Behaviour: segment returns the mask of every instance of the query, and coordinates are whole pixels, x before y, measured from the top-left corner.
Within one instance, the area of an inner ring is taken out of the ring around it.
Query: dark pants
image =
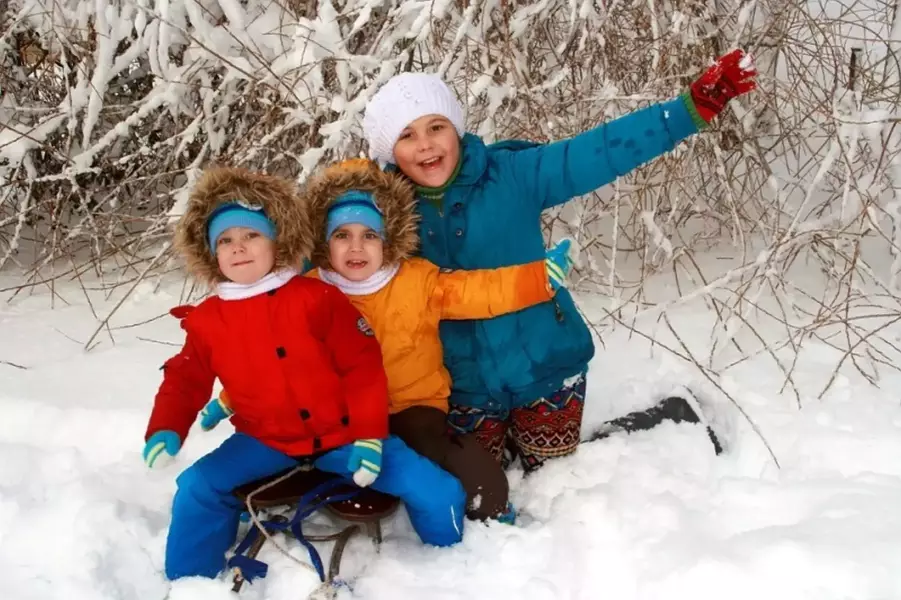
[[[494,518],[506,512],[509,490],[508,483],[501,464],[481,445],[474,435],[461,435],[448,431],[445,413],[434,407],[414,406],[391,416],[389,420],[390,432],[403,440],[410,448],[433,461],[460,481],[467,495],[467,514],[470,518],[479,519]]]

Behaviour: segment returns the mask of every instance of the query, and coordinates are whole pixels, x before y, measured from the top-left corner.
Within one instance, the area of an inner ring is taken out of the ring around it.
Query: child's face
[[[460,153],[460,141],[454,127],[444,116],[428,115],[415,120],[402,131],[394,147],[394,157],[398,168],[416,184],[426,187],[440,187],[449,180],[457,165]]]
[[[361,224],[352,223],[343,225],[335,230],[329,240],[329,259],[332,269],[347,279],[353,281],[362,281],[368,278],[382,267],[383,259],[383,241],[376,231]]]
[[[252,229],[244,227],[233,227],[226,230],[221,234],[216,243],[216,255],[220,271],[230,281],[241,284],[250,284],[257,281],[269,273],[273,269],[275,262],[275,245],[273,241]]]

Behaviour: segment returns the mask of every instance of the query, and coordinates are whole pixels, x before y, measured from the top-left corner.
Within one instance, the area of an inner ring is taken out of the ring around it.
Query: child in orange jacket
[[[564,245],[547,260],[493,270],[445,271],[424,259],[411,257],[419,242],[413,189],[405,179],[382,171],[369,160],[354,159],[333,165],[309,182],[301,196],[304,212],[310,220],[314,241],[312,261],[317,268],[307,274],[340,288],[370,324],[382,350],[389,391],[389,429],[411,447],[458,478],[466,491],[468,515],[475,518],[497,518],[510,522],[514,516],[508,502],[508,487],[503,468],[472,436],[459,436],[449,432],[446,422],[450,384],[438,331],[441,320],[484,319],[521,310],[551,300],[570,266]],[[207,410],[225,416],[218,401],[212,400]],[[209,418],[205,426],[215,425]]]
[[[313,243],[299,213],[294,186],[278,178],[237,169],[210,169],[197,182],[178,228],[176,243],[195,279],[211,285],[217,293],[196,306],[184,309],[185,344],[179,353],[164,364],[164,378],[156,397],[145,438],[144,461],[151,468],[178,453],[198,412],[208,400],[216,377],[230,390],[236,433],[179,475],[166,549],[165,571],[170,579],[188,576],[215,577],[226,565],[224,556],[235,539],[242,504],[231,492],[238,486],[307,463],[403,499],[418,535],[427,543],[447,546],[460,540],[465,496],[458,480],[412,451],[397,436],[388,436],[388,393],[380,349],[364,319],[343,294],[322,282],[300,276],[292,269]]]

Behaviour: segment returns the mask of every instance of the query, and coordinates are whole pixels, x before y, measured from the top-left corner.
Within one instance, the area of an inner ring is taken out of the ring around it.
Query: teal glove
[[[214,398],[207,403],[201,412],[201,428],[205,431],[209,431],[216,427],[221,420],[228,418],[234,413],[220,398]]]
[[[143,459],[148,468],[158,468],[166,465],[172,462],[172,458],[179,452],[181,445],[181,440],[176,432],[169,430],[161,430],[150,436],[145,445],[143,452]]]
[[[359,487],[366,487],[375,482],[381,470],[382,454],[382,441],[378,439],[362,439],[354,442],[348,460],[347,467],[349,471],[353,472],[353,480]]]
[[[565,285],[565,280],[572,268],[573,262],[570,255],[571,243],[570,239],[564,239],[552,248],[546,251],[546,267],[550,283],[552,288],[555,292]]]

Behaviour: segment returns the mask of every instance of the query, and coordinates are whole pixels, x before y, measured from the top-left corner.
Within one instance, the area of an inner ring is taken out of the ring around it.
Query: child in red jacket
[[[410,449],[399,439],[388,435],[388,395],[380,348],[367,323],[339,290],[316,280],[297,276],[293,269],[308,252],[312,239],[299,212],[292,186],[285,180],[237,169],[221,168],[207,171],[195,187],[176,234],[176,243],[193,277],[216,288],[216,295],[189,309],[181,325],[187,331],[183,350],[164,364],[164,380],[157,395],[145,438],[144,461],[152,468],[178,452],[191,425],[209,397],[216,377],[229,390],[236,433],[178,476],[166,551],[166,576],[171,579],[187,576],[215,577],[225,566],[225,554],[235,540],[242,505],[231,493],[238,486],[310,461],[319,469],[344,475],[358,484],[400,497],[405,502],[412,524],[424,542],[446,546],[461,540],[465,495],[459,481]]]

